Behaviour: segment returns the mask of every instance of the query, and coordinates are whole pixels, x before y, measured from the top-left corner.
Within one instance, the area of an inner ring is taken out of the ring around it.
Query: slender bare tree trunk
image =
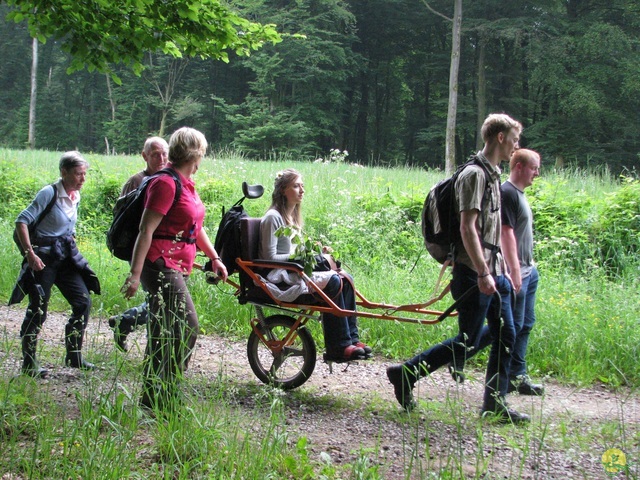
[[[30,149],[35,149],[35,138],[36,116],[36,105],[37,83],[38,48],[38,40],[35,38],[32,39],[32,56],[31,79],[31,92],[29,112],[28,144]]]
[[[116,116],[116,106],[115,101],[113,95],[111,84],[111,78],[109,74],[106,74],[106,82],[108,95],[111,111],[111,122],[115,124]],[[107,137],[105,137],[106,151],[106,155],[115,154],[115,148],[111,152],[109,142]]]
[[[116,112],[116,105],[114,100],[111,86],[110,75],[106,73],[106,79],[108,95],[111,111],[111,121],[115,123],[116,116],[115,118]]]
[[[159,126],[158,136],[163,137],[164,137],[165,134],[166,122],[168,114],[168,107],[165,106],[162,111],[161,115],[160,128]]]
[[[462,0],[455,0],[453,21],[451,62],[449,84],[449,98],[446,133],[445,160],[445,170],[448,175],[452,174],[455,169],[456,163],[455,138],[456,132],[456,122],[458,94],[458,76],[460,60],[460,55],[462,12]]]
[[[481,128],[487,113],[486,110],[486,83],[485,66],[486,44],[486,35],[482,32],[480,32],[478,42],[478,77],[477,100],[477,119],[476,142],[476,149],[481,150],[484,144],[481,134]]]
[[[155,89],[159,97],[162,110],[161,115],[161,121],[158,133],[158,136],[164,136],[170,111],[174,103],[174,95],[184,73],[188,65],[188,60],[178,59],[172,59],[166,67],[166,75],[163,77],[159,72],[155,73],[154,70],[149,71],[147,79]]]

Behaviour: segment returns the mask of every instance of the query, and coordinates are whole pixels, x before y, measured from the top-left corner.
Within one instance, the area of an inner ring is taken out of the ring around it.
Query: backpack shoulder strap
[[[169,167],[165,167],[159,171],[154,174],[153,177],[161,175],[170,175],[173,179],[175,183],[176,187],[175,195],[172,206],[177,203],[181,196],[182,188],[182,183],[179,175],[174,169]]]
[[[479,166],[480,166],[485,175],[485,187],[483,196],[481,204],[484,209],[485,202],[491,198],[492,194],[491,184],[492,180],[491,174],[482,160],[476,155],[472,155],[470,161]],[[497,254],[500,250],[500,246],[492,244],[488,242],[484,239],[485,231],[485,227],[484,222],[481,222],[481,242],[482,246],[486,249],[491,250],[493,255]]]
[[[468,163],[477,165],[478,166],[483,170],[488,185],[491,180],[491,174],[482,160],[476,155],[472,155]]]
[[[51,199],[38,217],[32,225],[33,231],[38,226],[41,221],[45,218],[52,209],[56,202],[58,197],[56,183],[49,184],[53,191],[53,195]]]
[[[173,168],[166,167],[152,175],[152,177],[156,177],[162,175],[170,175],[173,179],[175,183],[176,187],[174,199],[172,203],[172,207],[176,205],[181,196],[182,188],[182,183],[179,175]],[[168,239],[181,241],[190,244],[196,243],[196,238],[188,237],[176,237],[176,235],[168,235],[154,234],[152,238],[161,239]],[[149,182],[147,181],[142,184],[146,186]]]

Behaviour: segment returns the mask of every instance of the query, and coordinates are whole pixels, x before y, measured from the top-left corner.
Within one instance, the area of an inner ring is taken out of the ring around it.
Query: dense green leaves
[[[252,158],[279,158],[282,154],[301,159],[324,157],[333,148],[349,151],[350,162],[443,167],[452,24],[415,0],[237,0],[231,10],[217,3],[184,0],[158,3],[147,0],[98,1],[95,8],[65,0],[41,15],[32,15],[24,2],[10,15],[25,22],[0,24],[0,40],[5,47],[0,73],[0,93],[7,122],[0,125],[0,143],[21,148],[26,142],[30,49],[25,28],[53,39],[41,48],[38,85],[37,148],[59,148],[62,144],[90,150],[124,152],[138,151],[143,137],[152,133],[167,134],[186,123],[201,129],[216,148],[231,147]],[[541,151],[545,164],[589,166],[606,164],[614,172],[637,169],[640,138],[640,11],[633,0],[594,1],[522,0],[507,3],[490,0],[464,1],[456,137],[458,164],[478,147],[478,123],[488,112],[505,111],[524,123],[523,145]],[[103,75],[81,71],[65,74],[80,67],[79,58],[91,69],[110,68],[123,82],[109,87]],[[453,14],[451,0],[429,0],[432,9],[449,17]],[[129,67],[107,62],[116,58],[138,72],[144,67],[142,78],[135,77]],[[259,44],[263,47],[250,56],[243,55]],[[271,26],[283,33],[280,43]],[[78,57],[61,52],[60,46]]]
[[[276,43],[280,38],[272,25],[262,25],[246,20],[217,0],[58,0],[54,1],[38,0],[8,0],[8,4],[16,8],[6,17],[17,22],[27,21],[31,35],[44,44],[50,37],[60,41],[63,50],[71,54],[72,59],[67,72],[79,71],[85,67],[90,71],[96,71],[113,73],[113,65],[121,63],[130,66],[138,75],[142,70],[144,53],[160,51],[175,57],[196,57],[220,59],[228,62],[228,51],[244,56],[267,42]]]

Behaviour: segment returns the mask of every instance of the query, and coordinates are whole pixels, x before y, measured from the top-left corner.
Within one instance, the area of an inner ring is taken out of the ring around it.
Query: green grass
[[[269,389],[232,382],[222,377],[185,383],[185,403],[167,418],[152,419],[140,411],[136,403],[140,366],[97,351],[98,359],[115,370],[97,382],[88,375],[72,400],[79,413],[71,418],[43,384],[24,378],[0,377],[0,475],[8,471],[26,478],[94,478],[98,470],[104,478],[383,478],[372,452],[360,452],[356,463],[340,466],[312,457],[306,437],[291,439],[284,416],[286,402],[313,404],[313,395],[303,389],[284,396]],[[625,199],[621,218],[634,209],[634,190],[603,173],[545,172],[530,192],[536,223],[537,256],[541,277],[537,306],[538,320],[531,337],[528,359],[531,375],[578,386],[604,383],[612,388],[640,383],[640,344],[637,326],[640,315],[640,269],[631,214],[629,227],[613,240],[599,230],[615,199]],[[304,209],[307,232],[333,247],[355,277],[356,285],[370,300],[400,304],[421,302],[430,299],[440,268],[424,251],[417,221],[424,195],[444,173],[410,169],[363,168],[346,164],[279,162],[254,162],[227,152],[223,158],[205,158],[195,180],[207,207],[207,225],[213,238],[223,207],[230,207],[241,195],[240,182],[263,183],[266,193],[262,199],[243,202],[251,216],[260,216],[269,206],[273,178],[278,170],[292,166],[303,172],[306,190]],[[560,415],[529,430],[487,431],[468,419],[476,416],[457,397],[425,406],[427,419],[397,414],[395,405],[382,404],[365,407],[406,425],[407,437],[401,441],[406,478],[462,478],[470,460],[479,476],[493,462],[512,462],[512,478],[523,477],[521,455],[544,457],[551,449],[571,449],[574,444],[588,446],[595,432]],[[100,321],[142,300],[125,301],[119,291],[129,267],[110,256],[103,241],[111,202],[124,180],[144,166],[139,156],[111,157],[87,154],[92,167],[83,194],[78,233],[79,246],[102,281],[103,295],[93,297],[92,321]],[[7,300],[21,262],[11,236],[13,221],[38,188],[56,179],[59,153],[0,150],[0,262],[0,300]],[[377,355],[401,360],[457,332],[455,318],[432,327],[361,318],[361,337],[374,347]],[[240,339],[248,337],[251,308],[238,305],[229,286],[210,286],[197,271],[189,282],[204,332]],[[603,446],[622,444],[628,452],[638,442],[637,434],[622,415],[599,427],[597,435]],[[428,439],[443,423],[458,433],[444,456],[434,459]],[[610,240],[619,247],[615,269],[592,247]],[[476,459],[462,458],[460,450],[470,425],[475,425]],[[500,449],[497,438],[509,440],[511,459],[482,455],[486,449]],[[18,345],[4,335],[0,360],[20,355]],[[364,408],[358,401],[314,405],[332,411]],[[68,305],[55,290],[50,309],[66,312]],[[320,350],[323,345],[320,324],[308,323]],[[252,398],[251,416],[235,404],[238,398]],[[481,354],[471,364],[482,369],[487,360]],[[452,301],[448,297],[436,307],[445,309]]]
[[[528,358],[533,375],[554,376],[563,381],[579,384],[603,382],[613,386],[640,382],[637,320],[640,316],[639,255],[630,249],[626,258],[632,262],[614,276],[598,259],[592,246],[599,213],[610,206],[613,197],[624,185],[602,172],[591,174],[582,171],[554,172],[546,172],[530,190],[536,221],[537,258],[541,275],[537,306],[538,321],[532,336]],[[230,207],[241,195],[241,181],[264,184],[266,193],[261,199],[243,202],[250,215],[259,216],[268,208],[275,172],[287,167],[294,167],[303,173],[306,190],[304,209],[307,233],[334,247],[340,259],[354,275],[357,287],[371,300],[400,304],[422,302],[431,297],[440,266],[430,258],[422,246],[418,220],[424,194],[444,173],[417,169],[364,168],[347,164],[279,162],[254,162],[227,153],[227,158],[206,158],[195,178],[207,207],[207,226],[213,238],[223,207]],[[126,302],[119,291],[128,270],[127,263],[114,259],[105,248],[103,233],[109,220],[108,190],[123,183],[128,176],[142,167],[142,159],[136,156],[107,156],[88,154],[91,168],[83,193],[78,236],[79,247],[101,279],[104,294],[94,297],[94,316],[109,316],[141,301],[142,297]],[[361,318],[362,337],[386,357],[403,358],[455,333],[457,326],[454,318],[435,326],[421,326]],[[241,338],[247,336],[250,308],[238,305],[229,286],[210,286],[197,271],[189,281],[204,331]],[[58,152],[32,152],[0,149],[0,179],[27,198],[27,185],[39,187],[57,178]],[[0,272],[1,296],[7,298],[21,261],[9,236],[13,220],[23,205],[14,204],[1,220],[5,225],[0,236],[0,258],[7,267]],[[53,309],[66,309],[65,301],[54,293]],[[315,338],[322,347],[321,326],[310,324]],[[445,309],[451,301],[449,296],[435,307]],[[622,238],[633,246],[633,238],[626,233]]]

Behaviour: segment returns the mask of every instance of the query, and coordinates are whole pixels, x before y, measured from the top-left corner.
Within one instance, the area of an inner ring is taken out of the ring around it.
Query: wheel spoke
[[[304,351],[300,348],[292,346],[288,346],[283,348],[283,355],[286,357],[303,357],[304,355]]]
[[[280,367],[281,367],[284,362],[286,358],[284,355],[280,354],[279,355],[275,355],[273,358],[273,362],[269,370],[274,377],[277,377],[276,373]]]

